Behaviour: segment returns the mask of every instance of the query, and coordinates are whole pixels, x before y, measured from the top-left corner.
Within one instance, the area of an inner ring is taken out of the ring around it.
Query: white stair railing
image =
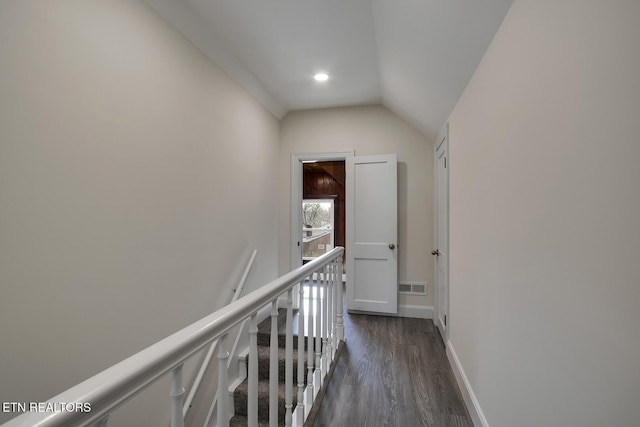
[[[170,392],[172,412],[171,427],[184,427],[184,387],[182,383],[182,370],[184,363],[214,341],[218,339],[219,385],[217,427],[229,427],[228,398],[228,337],[229,329],[250,318],[249,405],[249,427],[256,427],[258,423],[257,394],[258,369],[257,356],[257,313],[261,308],[274,304],[277,310],[277,299],[286,294],[287,304],[285,379],[286,394],[285,411],[285,425],[302,427],[328,369],[322,369],[324,357],[327,368],[333,358],[327,344],[323,345],[323,330],[328,334],[335,330],[334,336],[326,336],[326,343],[344,340],[344,328],[342,322],[342,283],[341,279],[343,248],[339,247],[281,277],[94,376],[50,399],[47,403],[55,407],[56,402],[63,402],[89,404],[91,411],[27,412],[5,423],[2,427],[107,426],[110,415],[121,406],[171,371],[173,379]],[[300,283],[299,299],[298,376],[297,393],[294,393],[293,376],[293,325],[292,314],[293,288]],[[308,366],[306,391],[304,384],[304,330],[308,331]],[[308,324],[304,327],[304,290],[302,284],[309,283],[309,302],[306,308]],[[334,314],[330,316],[322,308],[334,304]],[[277,390],[270,389],[271,399],[277,399]],[[277,416],[270,420],[270,426],[277,425]],[[329,289],[333,293],[330,301],[327,296]],[[277,352],[272,352],[270,358],[277,357]],[[295,407],[293,395],[298,395]],[[75,405],[81,409],[87,406]]]

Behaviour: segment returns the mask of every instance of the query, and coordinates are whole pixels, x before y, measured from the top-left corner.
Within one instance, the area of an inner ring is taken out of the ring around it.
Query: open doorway
[[[291,153],[291,270],[303,265],[303,238],[307,233],[303,218],[303,200],[332,200],[334,205],[334,236],[333,247],[340,246],[346,247],[346,159],[354,156],[353,150],[343,152],[307,153]]]
[[[303,162],[302,226],[302,258],[303,264],[325,253],[337,246],[345,246],[345,163],[342,159],[337,161],[309,161]]]

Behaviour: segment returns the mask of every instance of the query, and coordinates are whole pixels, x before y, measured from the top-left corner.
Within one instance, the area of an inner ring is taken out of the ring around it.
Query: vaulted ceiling
[[[149,5],[195,44],[279,119],[292,110],[381,103],[412,124],[428,137],[432,139],[443,125],[478,64],[513,0],[145,0]],[[321,70],[331,77],[321,84],[313,80],[313,75]]]

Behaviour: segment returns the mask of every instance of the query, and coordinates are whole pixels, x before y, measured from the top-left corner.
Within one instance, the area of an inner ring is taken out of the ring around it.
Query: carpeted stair
[[[269,379],[271,318],[269,317],[258,326],[258,333],[257,337],[258,347],[258,427],[267,427],[269,420]],[[279,365],[278,369],[279,385],[278,424],[284,426],[285,410],[285,373],[286,309],[280,309],[278,319],[278,343],[279,347],[278,354]],[[231,427],[247,426],[248,379],[245,379],[236,389],[233,394],[235,414],[229,423]],[[298,335],[297,327],[298,321],[297,310],[294,310],[293,323],[294,338],[293,343],[294,350],[293,355],[293,400],[294,410],[297,400],[297,387],[298,381],[297,377]],[[305,350],[305,359],[304,371],[306,376],[308,355]],[[307,337],[305,337],[305,349],[307,348]],[[247,359],[247,367],[249,362]],[[306,384],[306,377],[304,383]]]

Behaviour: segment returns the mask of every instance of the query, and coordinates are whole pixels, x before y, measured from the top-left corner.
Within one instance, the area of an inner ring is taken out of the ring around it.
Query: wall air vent
[[[398,287],[398,294],[421,295],[427,295],[427,283],[423,282],[399,282]]]
[[[412,291],[412,285],[410,284],[399,283],[399,293],[411,293]]]
[[[412,292],[420,294],[426,294],[426,284],[412,284]]]

